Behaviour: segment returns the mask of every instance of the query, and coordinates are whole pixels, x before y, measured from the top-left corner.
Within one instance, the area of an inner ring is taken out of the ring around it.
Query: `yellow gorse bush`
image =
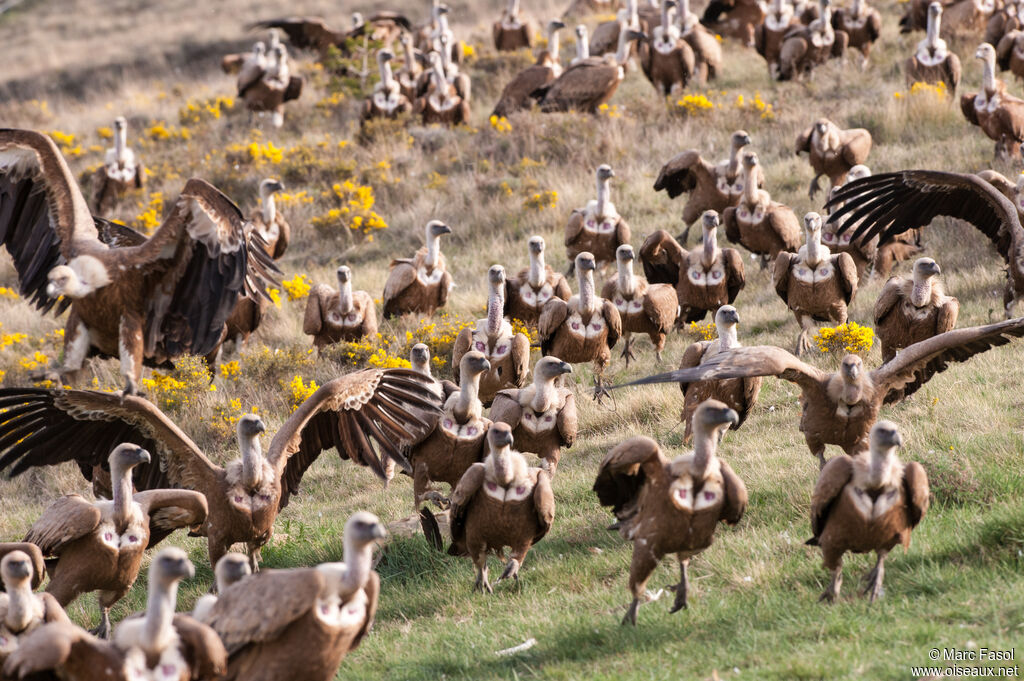
[[[690,322],[687,328],[687,333],[704,341],[714,340],[717,336],[716,326],[713,322],[700,323],[696,322]]]
[[[233,380],[238,380],[240,373],[240,366],[238,360],[234,360],[220,365],[220,373],[223,378]]]
[[[148,204],[139,203],[138,207],[143,210],[135,217],[135,226],[141,231],[147,234],[151,234],[161,223],[161,219],[164,208],[164,198],[162,192],[155,192],[150,196]]]
[[[548,208],[556,208],[558,200],[558,195],[556,191],[543,191],[545,192],[534,193],[523,201],[523,208],[530,210],[542,210]]]
[[[65,133],[58,130],[54,130],[47,133],[60,148],[61,153],[66,157],[73,158],[80,156],[84,153],[81,144],[77,142],[74,134]]]
[[[187,355],[177,359],[173,370],[167,373],[154,370],[151,378],[143,378],[141,382],[143,389],[150,394],[150,399],[163,408],[174,409],[190,404],[196,396],[215,390],[211,382],[212,377],[204,359],[198,356]]]
[[[685,110],[688,115],[698,115],[714,108],[714,104],[708,97],[703,94],[687,94],[676,102],[676,106]]]
[[[300,375],[294,375],[291,381],[286,387],[291,406],[291,411],[294,411],[319,388],[316,382],[312,379],[306,384]]]
[[[598,106],[598,115],[613,119],[616,118],[620,118],[622,115],[619,110],[617,105],[610,105],[605,103]]]
[[[494,130],[500,133],[507,133],[512,131],[512,127],[505,116],[490,115],[489,119],[489,123]]]
[[[368,241],[373,241],[373,232],[388,228],[387,224],[380,215],[373,210],[376,202],[373,187],[368,185],[358,185],[349,180],[339,183],[335,183],[330,190],[323,192],[321,197],[336,202],[336,207],[329,209],[325,214],[312,218],[310,222],[313,227],[326,234],[336,234],[345,230],[359,234]]]
[[[944,82],[940,82],[934,85],[920,81],[916,81],[910,87],[908,94],[913,97],[930,96],[940,98],[944,101],[949,92]],[[901,99],[905,97],[903,92],[897,91],[892,94],[895,99]]]
[[[102,126],[96,129],[97,134],[101,139],[106,140],[111,140],[114,135],[113,129],[107,126]]]
[[[19,295],[15,289],[6,287],[0,287],[0,298],[6,298],[11,300],[15,300],[19,299]]]
[[[872,328],[859,325],[855,321],[833,327],[823,327],[814,335],[814,341],[822,353],[835,353],[840,352],[860,354],[869,352],[873,345],[874,339],[874,333]]]
[[[300,300],[308,296],[311,286],[311,280],[304,274],[297,274],[290,279],[281,282],[284,287],[290,301]]]
[[[229,96],[216,96],[216,97],[199,100],[189,100],[179,111],[179,124],[184,125],[193,125],[208,121],[219,120],[224,113],[235,108],[235,99]]]

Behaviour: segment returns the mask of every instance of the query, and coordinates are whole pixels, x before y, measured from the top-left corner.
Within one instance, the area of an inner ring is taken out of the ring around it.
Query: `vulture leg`
[[[830,561],[829,552],[825,552],[825,566],[831,573],[831,580],[829,585],[821,595],[819,600],[830,604],[835,602],[839,595],[842,582],[842,555],[834,556],[830,556],[835,559]]]
[[[477,579],[474,586],[474,591],[479,591],[482,593],[493,593],[493,589],[488,580],[487,554],[485,548],[473,557],[474,562],[477,568]]]
[[[819,182],[821,175],[819,174],[814,177],[814,178],[809,185],[808,196],[811,200],[813,200],[817,192],[821,191],[820,182]]]
[[[630,332],[624,332],[624,348],[620,356],[625,359],[626,368],[628,368],[630,361],[637,359],[631,348],[633,339]]]
[[[887,555],[888,551],[880,550],[875,553],[877,553],[877,561],[875,567],[866,575],[865,580],[866,584],[865,593],[869,595],[869,599],[872,603],[883,595],[884,561]]]
[[[521,563],[522,562],[512,557],[508,562],[503,572],[498,579],[499,582],[507,578],[513,578],[518,582],[518,573]]]
[[[629,586],[633,599],[621,623],[636,625],[638,611],[641,600],[646,598],[646,585],[649,578],[658,565],[658,558],[652,553],[650,549],[635,543],[630,568]]]
[[[131,315],[121,318],[119,332],[119,355],[121,370],[125,383],[123,395],[137,395],[137,383],[141,378],[144,345],[143,340],[143,327],[142,320]]]
[[[674,613],[682,609],[688,609],[687,597],[688,595],[688,565],[689,559],[684,557],[680,552],[679,557],[681,578],[679,583],[672,588],[676,591],[676,595],[674,603],[669,613]]]
[[[553,478],[557,469],[558,463],[560,456],[560,449],[556,449],[543,458],[540,462],[539,466],[547,472],[548,472],[549,476]]]
[[[101,612],[101,623],[94,629],[90,633],[102,639],[109,639],[111,635],[111,625],[109,613],[111,607],[125,595],[126,591],[119,592],[111,591],[100,591],[98,595],[98,601]]]
[[[413,477],[414,491],[414,511],[418,511],[421,504],[427,501],[433,501],[437,506],[443,510],[449,507],[451,502],[430,485],[430,480],[428,470],[426,463],[421,461],[416,464]]]
[[[252,573],[254,574],[259,572],[259,563],[262,559],[261,552],[261,546],[253,542],[252,542],[247,544],[247,546],[249,557],[249,563]]]
[[[637,620],[637,616],[640,602],[638,598],[634,598],[629,606],[625,615],[621,623],[624,624],[630,624],[636,627]]]
[[[90,345],[89,335],[86,327],[80,320],[76,312],[72,309],[66,325],[64,348],[64,361],[60,373],[60,380],[62,385],[77,385],[87,356]]]
[[[1019,299],[1014,289],[1012,281],[1008,281],[1005,293],[1004,294],[1004,306],[1006,319],[1013,319],[1014,311]]]
[[[799,357],[803,355],[810,350],[812,346],[810,336],[811,330],[814,326],[813,319],[802,315],[798,313],[794,313],[801,327],[801,331],[798,337],[795,349],[795,354]]]
[[[220,538],[210,534],[208,537],[208,553],[211,566],[215,567],[217,563],[230,547],[230,544],[226,545]],[[210,592],[216,594],[216,580],[213,580]]]

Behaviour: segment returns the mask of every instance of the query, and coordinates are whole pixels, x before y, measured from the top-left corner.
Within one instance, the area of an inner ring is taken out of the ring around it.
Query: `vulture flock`
[[[412,477],[414,510],[431,545],[474,562],[477,590],[491,592],[487,557],[501,557],[500,580],[518,580],[529,550],[554,526],[556,474],[579,435],[573,365],[592,364],[595,400],[611,399],[606,370],[617,358],[630,367],[637,338],[647,336],[660,364],[667,339],[685,324],[710,318],[717,337],[688,346],[678,368],[625,384],[679,383],[686,448],[677,451],[644,435],[615,444],[597,468],[592,491],[616,518],[612,527],[633,547],[625,623],[635,624],[652,573],[667,553],[681,566],[672,612],[689,606],[689,562],[712,544],[718,523],[739,524],[748,508],[748,486],[719,453],[726,433],[750,421],[766,376],[794,383],[800,391],[800,430],[821,471],[810,497],[810,545],[820,547],[829,579],[822,601],[839,598],[844,553],[876,552],[865,590],[872,602],[882,594],[885,558],[898,543],[905,546],[930,505],[928,478],[920,463],[900,461],[901,427],[879,417],[883,405],[901,402],[950,365],[1024,336],[1024,319],[1012,315],[1024,292],[1024,185],[990,170],[974,175],[921,169],[871,174],[871,132],[809,117],[792,150],[808,156],[811,200],[830,182],[821,212],[797,213],[774,199],[750,133],[734,131],[726,158],[711,158],[705,149],[684,149],[664,162],[652,189],[685,198],[682,235],[661,229],[633,238],[626,205],[611,202],[616,170],[607,163],[593,169],[597,194],[564,219],[565,275],[548,265],[541,235],[523,243],[524,267],[473,273],[487,282],[486,316],[460,330],[450,358],[454,382],[433,377],[429,347],[413,346],[410,369],[364,369],[337,376],[300,403],[262,450],[266,425],[256,413],[239,418],[230,462],[219,466],[167,415],[138,392],[145,367],[165,367],[185,355],[203,356],[213,367],[227,343],[243,347],[268,312],[269,290],[295,231],[274,200],[284,183],[261,177],[258,208],[248,215],[201,177],[186,180],[161,225],[148,236],[106,219],[129,191],[143,185],[147,170],[129,145],[128,120],[118,116],[104,163],[91,178],[89,202],[55,141],[42,132],[0,128],[0,242],[12,261],[21,295],[42,314],[67,312],[57,387],[0,387],[0,470],[12,475],[72,461],[93,487],[94,500],[72,493],[53,500],[23,538],[0,544],[0,679],[298,679],[327,681],[370,630],[382,590],[372,551],[387,534],[381,519],[360,510],[345,523],[343,561],[260,571],[261,549],[273,537],[276,515],[296,497],[304,474],[326,450],[371,470],[386,484],[399,472]],[[723,62],[722,36],[758,50],[774,80],[811,78],[816,68],[855,49],[863,69],[881,32],[881,15],[866,3],[713,0],[699,16],[685,0],[576,0],[565,16],[538,23],[510,0],[491,27],[496,52],[530,50],[544,31],[535,61],[510,77],[493,108],[496,117],[520,111],[596,113],[637,63],[660,97],[718,78]],[[464,46],[449,27],[449,7],[434,0],[421,26],[394,11],[352,16],[351,27],[334,29],[318,18],[297,16],[254,22],[269,38],[222,60],[249,112],[282,126],[286,103],[302,96],[303,77],[291,74],[289,49],[310,51],[319,62],[360,54],[375,62],[377,77],[359,111],[362,123],[382,118],[446,125],[468,124],[472,91]],[[1024,80],[1024,36],[1016,4],[910,1],[899,28],[927,31],[903,66],[908,83],[942,83],[952,96],[960,84],[961,65],[945,38],[978,34],[983,90],[960,97],[962,114],[995,142],[997,156],[1019,160],[1024,139],[1024,105],[997,76],[997,66]],[[380,299],[360,287],[359,272],[342,264],[335,286],[319,283],[310,290],[301,327],[315,349],[375,337],[381,322],[408,315],[428,319],[447,306],[455,281],[442,247],[451,225],[422,217],[423,248],[392,262]],[[941,263],[923,254],[922,231],[940,215],[966,221],[986,235],[1006,261],[1005,321],[958,329],[959,302],[943,288]],[[852,351],[830,372],[807,362],[817,324],[845,324],[862,285],[910,259],[904,274],[888,278],[872,309],[883,362],[872,369]],[[799,330],[793,350],[742,343],[743,290],[769,282],[779,298],[779,324],[792,312]],[[144,554],[178,530],[206,539],[216,583],[189,614],[175,612],[179,583],[194,578],[194,565],[179,548]],[[118,358],[123,389],[115,394],[80,388],[91,357]],[[112,626],[109,609],[127,594],[148,561],[146,611]],[[91,633],[72,623],[63,609],[79,596],[96,592],[102,621]],[[575,58],[563,62],[560,39],[566,19],[611,9],[615,18],[575,28]],[[740,248],[748,251],[761,276],[747,272]],[[692,225],[699,224],[699,243],[688,244]]]

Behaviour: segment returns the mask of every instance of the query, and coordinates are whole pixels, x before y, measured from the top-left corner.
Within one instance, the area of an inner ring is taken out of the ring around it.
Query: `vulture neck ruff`
[[[930,274],[920,278],[916,272],[913,277],[913,282],[909,297],[911,303],[918,308],[924,307],[931,302],[934,283],[934,279]]]
[[[737,324],[716,324],[720,352],[735,348],[741,345],[738,339],[737,328]]]
[[[825,246],[821,244],[821,234],[820,230],[805,230],[806,242],[804,248],[804,262],[814,270],[822,263],[828,260],[831,256],[830,250]]]

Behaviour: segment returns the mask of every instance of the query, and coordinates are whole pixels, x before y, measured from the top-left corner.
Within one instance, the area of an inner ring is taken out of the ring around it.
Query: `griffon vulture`
[[[145,359],[158,364],[186,353],[205,355],[218,346],[229,314],[242,294],[264,295],[263,286],[277,270],[256,239],[246,235],[240,210],[226,197],[203,180],[189,179],[161,227],[139,246],[112,248],[103,243],[92,215],[62,155],[48,136],[30,130],[0,130],[0,241],[11,255],[18,274],[20,293],[41,311],[72,306],[65,327],[62,384],[76,381],[90,353],[120,358],[126,393],[135,393]]]
[[[877,335],[881,343],[882,358],[885,363],[895,357],[898,351],[911,345],[951,330],[955,327],[959,310],[959,300],[945,294],[942,284],[937,278],[942,270],[932,258],[920,258],[914,264],[912,278],[892,277],[885,285],[875,303],[873,315]]]
[[[1015,76],[1018,81],[1024,80],[1024,31],[1014,30],[1007,33],[998,43],[996,47],[998,65],[1001,70],[1008,70]]]
[[[661,7],[661,23],[652,29],[650,38],[639,43],[638,53],[644,74],[660,94],[667,97],[677,90],[682,91],[694,75],[695,67],[695,58],[693,50],[689,43],[682,38],[678,27],[670,20],[670,8],[675,5],[672,0],[665,0]]]
[[[562,67],[559,59],[560,41],[559,31],[565,28],[565,24],[557,19],[548,23],[546,28],[548,44],[546,48],[540,52],[534,64],[521,71],[505,86],[491,115],[496,116],[507,116],[517,111],[529,109],[535,100],[543,96],[544,89],[562,74]]]
[[[648,27],[641,24],[639,13],[638,0],[625,0],[625,5],[623,9],[617,12],[615,17],[597,24],[590,36],[588,50],[589,54],[598,57],[613,53],[617,50],[623,30],[646,31]]]
[[[530,49],[533,45],[531,26],[522,16],[520,10],[520,0],[508,0],[508,4],[501,16],[492,26],[492,36],[494,41],[495,49],[499,51],[513,51],[525,48]]]
[[[430,67],[425,73],[429,79],[430,84],[422,95],[415,101],[413,110],[416,115],[420,116],[424,124],[436,123],[451,126],[469,122],[470,110],[468,100],[459,93],[457,87],[449,82],[439,53],[431,52],[429,57]]]
[[[801,390],[802,413],[800,426],[810,451],[825,466],[825,448],[828,443],[840,446],[849,455],[854,455],[866,446],[869,430],[876,420],[881,406],[910,395],[936,374],[947,369],[950,363],[965,361],[975,355],[1005,344],[1024,335],[1024,318],[987,325],[953,330],[903,348],[893,359],[874,370],[865,371],[862,358],[853,354],[846,355],[837,372],[827,372],[805,363],[783,349],[772,346],[743,347],[721,353],[695,368],[669,372],[631,383],[626,385],[761,376],[775,376],[796,384]]]
[[[115,208],[120,197],[131,189],[142,189],[145,181],[145,169],[131,148],[127,146],[127,120],[122,116],[115,118],[114,129],[114,147],[106,151],[104,165],[97,169],[93,176],[93,202],[92,209],[96,215],[107,215]]]
[[[533,370],[533,383],[525,388],[501,391],[496,395],[489,415],[493,422],[505,423],[511,428],[519,451],[534,453],[543,460],[542,466],[554,477],[563,447],[570,448],[576,440],[578,425],[574,394],[570,389],[558,385],[561,375],[572,373],[572,365],[555,357],[548,356],[540,358]]]
[[[430,316],[438,309],[445,306],[453,283],[451,275],[447,270],[446,261],[440,249],[441,236],[452,233],[451,227],[438,220],[430,220],[425,227],[425,247],[418,250],[411,259],[392,259],[390,272],[386,281],[382,297],[384,317],[388,318],[398,315],[414,313]]]
[[[49,562],[47,590],[63,608],[85,592],[98,591],[102,622],[94,633],[105,639],[109,633],[109,609],[127,594],[138,575],[145,550],[159,542],[175,530],[199,525],[207,519],[208,504],[202,493],[188,490],[153,488],[133,494],[132,468],[152,462],[150,453],[135,444],[126,443],[115,446],[107,458],[110,468],[112,499],[90,502],[75,493],[56,500],[31,527],[24,540],[37,545],[45,556],[53,559]],[[16,407],[7,413],[24,414],[27,409]],[[11,461],[6,454],[1,463],[5,465]],[[2,426],[6,431],[10,421],[5,420]]]
[[[513,331],[511,324],[504,317],[506,285],[505,269],[500,265],[493,265],[488,272],[488,283],[489,289],[486,318],[478,320],[475,326],[462,328],[456,338],[452,351],[452,361],[453,375],[456,381],[460,381],[461,358],[471,350],[482,353],[489,361],[489,369],[480,377],[478,397],[485,407],[490,405],[499,390],[522,387],[526,382],[529,370],[530,340],[525,334]]]
[[[770,77],[774,80],[779,80],[779,61],[782,47],[785,37],[793,27],[799,25],[794,6],[787,0],[771,0],[763,22],[755,27],[754,38],[754,43],[756,50],[766,61]]]
[[[595,398],[604,393],[603,372],[611,358],[611,351],[622,332],[621,316],[613,303],[598,296],[594,282],[593,273],[597,266],[594,256],[586,251],[576,256],[575,265],[579,293],[566,302],[556,298],[550,300],[544,305],[538,324],[542,355],[552,355],[571,364],[593,362],[595,377]]]
[[[279,44],[272,49],[264,67],[259,70],[254,68],[247,79],[243,79],[244,70],[240,73],[238,85],[238,95],[245,103],[247,108],[252,114],[271,113],[273,127],[280,128],[283,124],[284,104],[301,96],[304,81],[303,77],[291,75],[287,51],[284,45]]]
[[[631,239],[630,227],[610,200],[610,179],[616,175],[609,165],[603,164],[596,169],[597,193],[596,200],[591,200],[581,209],[575,209],[571,214],[565,229],[565,243],[567,256],[570,261],[569,274],[573,272],[575,258],[579,253],[587,252],[591,253],[600,267],[604,268],[616,261],[616,250],[620,245],[629,243]]]
[[[848,253],[841,252],[834,255],[821,242],[821,232],[822,220],[819,214],[812,212],[804,216],[805,244],[795,253],[781,252],[776,258],[771,282],[777,294],[794,314],[801,330],[798,336],[795,353],[800,356],[811,348],[810,334],[815,322],[833,321],[838,324],[846,324],[848,309],[856,293],[859,280],[855,263]]]
[[[745,131],[739,130],[730,135],[730,157],[715,165],[703,159],[697,150],[683,151],[667,162],[661,169],[654,185],[655,191],[666,191],[669,197],[673,199],[684,193],[691,192],[683,213],[683,218],[686,228],[682,239],[684,243],[688,240],[690,226],[699,219],[705,211],[712,210],[720,213],[729,207],[737,204],[742,199],[744,188],[744,176],[741,160],[742,150],[751,143],[751,138]],[[763,173],[758,169],[757,188],[764,186]]]
[[[34,590],[38,588],[46,576],[46,568],[44,556],[37,545],[27,542],[0,542],[0,560],[9,553],[20,551],[28,556],[32,565],[31,589]],[[3,583],[0,579],[0,594],[4,591]]]
[[[391,44],[402,30],[411,31],[412,26],[409,20],[401,14],[382,10],[365,19],[361,14],[354,13],[352,17],[353,28],[346,30],[335,30],[328,27],[324,20],[318,17],[293,16],[256,22],[248,26],[248,30],[263,29],[281,29],[295,48],[316,51],[320,60],[327,58],[332,47],[336,49],[344,56],[348,56],[351,50],[346,41],[366,35],[369,39]]]
[[[618,47],[616,55],[590,56],[573,64],[567,69],[550,85],[540,102],[541,112],[557,112],[580,111],[596,114],[602,104],[606,104],[614,94],[625,75],[625,66],[629,56],[630,47],[634,41],[645,38],[645,34],[627,28],[620,32]]]
[[[519,571],[530,548],[544,537],[550,529],[555,516],[555,501],[548,472],[540,468],[528,466],[524,456],[512,448],[513,440],[512,429],[506,423],[492,423],[487,434],[489,452],[485,460],[469,467],[453,492],[451,502],[451,525],[452,543],[448,553],[457,556],[469,556],[478,570],[475,589],[489,593],[494,592],[488,580],[487,555],[492,552],[503,556],[505,546],[510,548],[509,560],[498,581],[508,578],[518,579]]]
[[[839,186],[847,174],[854,166],[864,164],[870,151],[872,143],[871,134],[866,129],[858,128],[843,130],[826,118],[820,118],[810,127],[797,136],[795,154],[808,153],[808,160],[816,175],[809,185],[808,196],[812,199],[820,189],[819,180],[823,175],[829,178],[831,187]]]
[[[188,436],[152,404],[143,399],[99,392],[32,389],[0,389],[0,408],[11,408],[0,417],[0,470],[13,464],[13,476],[33,467],[72,460],[96,480],[92,467],[99,464],[110,442],[134,442],[152,452],[152,463],[136,472],[133,484],[140,490],[174,486],[203,492],[210,507],[205,521],[192,521],[195,533],[207,537],[211,566],[235,543],[244,542],[248,546],[253,570],[257,569],[260,549],[271,537],[275,517],[297,491],[304,473],[321,452],[335,447],[341,457],[371,468],[380,478],[387,478],[383,459],[395,461],[411,472],[411,468],[399,449],[402,443],[414,441],[433,428],[441,402],[424,376],[407,369],[368,369],[342,376],[323,385],[291,414],[275,435],[265,458],[258,439],[265,426],[256,414],[243,415],[237,426],[241,457],[221,468],[209,460]],[[64,445],[69,439],[80,444],[71,450]]]
[[[1024,7],[1019,1],[1011,0],[995,11],[987,22],[983,41],[993,45],[998,45],[1001,40],[1007,33],[1024,28]]]
[[[504,314],[511,319],[517,319],[532,327],[536,327],[543,306],[550,299],[555,297],[568,301],[572,294],[570,287],[564,275],[547,265],[544,258],[545,244],[543,237],[534,234],[528,241],[529,257],[529,267],[522,270],[513,278],[507,279]]]
[[[645,436],[633,437],[612,449],[602,462],[593,488],[602,506],[610,506],[617,519],[616,526],[623,538],[633,543],[633,555],[629,573],[629,588],[633,599],[622,622],[636,625],[638,611],[648,579],[666,554],[675,553],[680,563],[681,581],[672,588],[677,593],[671,613],[688,607],[688,566],[690,559],[711,545],[719,521],[734,525],[741,520],[747,504],[747,492],[744,484],[726,462],[717,457],[719,432],[738,421],[738,414],[721,402],[709,400],[700,405],[694,415],[694,450],[669,461],[655,440]]]
[[[394,57],[393,53],[387,50],[380,50],[377,54],[377,60],[380,79],[371,93],[364,102],[361,114],[361,122],[364,123],[368,120],[383,118],[393,119],[412,111],[412,103],[403,92],[399,81],[394,78],[390,64]]]
[[[726,236],[730,242],[742,245],[753,254],[761,256],[762,268],[769,260],[773,261],[781,251],[795,252],[800,247],[800,223],[792,209],[779,202],[772,201],[770,194],[757,186],[757,178],[763,176],[757,155],[752,152],[743,152],[744,190],[738,205],[725,208],[722,217]]]
[[[843,32],[848,36],[848,47],[859,50],[862,56],[861,66],[862,70],[867,68],[870,53],[874,43],[880,38],[882,22],[880,13],[874,8],[869,6],[866,0],[852,0],[852,4],[849,10],[842,8],[837,9],[832,16],[832,24],[835,30]]]
[[[762,376],[690,382],[681,381],[679,385],[684,397],[684,406],[680,417],[685,427],[684,442],[690,442],[693,432],[693,415],[698,406],[707,399],[719,400],[738,413],[738,421],[729,427],[735,431],[742,425],[757,401],[762,383]],[[684,352],[679,366],[680,370],[697,367],[722,353],[743,346],[738,339],[737,329],[740,319],[737,309],[730,305],[722,305],[715,314],[716,339],[712,341],[699,341],[690,345]]]
[[[375,304],[370,294],[362,290],[353,291],[351,269],[344,265],[337,268],[336,274],[338,285],[337,291],[324,284],[319,284],[313,287],[308,296],[303,322],[303,333],[313,337],[313,344],[318,350],[335,343],[357,341],[363,338],[376,336],[378,327]]]
[[[713,0],[707,5],[700,22],[714,33],[727,37],[738,39],[747,47],[754,47],[754,35],[756,27],[763,22],[765,15],[765,6],[763,1],[751,0]]]
[[[635,276],[633,270],[635,255],[631,244],[622,244],[616,251],[617,277],[608,280],[602,291],[602,298],[613,302],[621,318],[624,347],[622,354],[628,367],[630,360],[636,358],[631,349],[633,333],[648,334],[654,347],[657,361],[661,362],[667,334],[673,330],[679,309],[679,304],[674,287],[670,284],[649,284],[644,278]]]
[[[811,528],[814,535],[806,544],[821,547],[824,566],[831,574],[831,582],[819,599],[831,603],[838,599],[842,578],[842,559],[845,552],[862,553],[874,551],[877,557],[876,566],[867,574],[865,591],[872,603],[882,595],[885,557],[898,544],[909,547],[911,533],[928,510],[930,493],[927,474],[918,462],[902,463],[895,452],[904,443],[894,422],[882,420],[872,426],[868,451],[863,451],[853,457],[838,457],[830,461],[821,471],[812,496],[811,507]]]
[[[220,558],[214,568],[215,592],[202,595],[195,602],[191,616],[198,621],[205,623],[213,607],[218,599],[218,594],[222,594],[232,585],[251,575],[252,572],[247,555],[230,551]]]
[[[731,248],[720,249],[717,244],[718,214],[710,210],[702,215],[703,244],[689,252],[681,246],[664,230],[656,230],[645,241],[640,250],[640,257],[648,282],[674,284],[680,308],[678,319],[682,322],[701,321],[710,311],[712,315],[721,305],[733,303],[745,284],[744,266],[739,252]]]
[[[69,622],[67,615],[55,598],[49,593],[37,594],[33,592],[33,582],[38,571],[32,556],[23,551],[14,549],[6,553],[0,561],[0,579],[4,587],[0,594],[0,678],[6,678],[2,671],[5,660],[19,647],[20,640],[43,624],[54,622]]]
[[[976,50],[975,57],[982,61],[983,71],[981,92],[962,94],[960,102],[964,116],[970,124],[978,126],[991,139],[995,141],[995,157],[1003,159],[1020,159],[1020,146],[1024,141],[1024,100],[1008,94],[1005,83],[995,77],[996,52],[992,45],[983,42]]]
[[[693,77],[699,84],[706,84],[710,80],[715,79],[722,66],[722,49],[716,36],[701,24],[698,16],[689,10],[689,0],[676,0],[676,22],[681,36],[690,46],[693,52],[695,63]]]
[[[344,534],[344,562],[322,563],[316,567],[265,571],[232,585],[222,592],[207,618],[207,622],[223,641],[228,653],[226,681],[277,681],[294,678],[306,681],[329,681],[334,678],[344,656],[359,645],[372,626],[377,608],[381,579],[373,567],[373,546],[387,534],[378,517],[361,510],[347,519]]]

